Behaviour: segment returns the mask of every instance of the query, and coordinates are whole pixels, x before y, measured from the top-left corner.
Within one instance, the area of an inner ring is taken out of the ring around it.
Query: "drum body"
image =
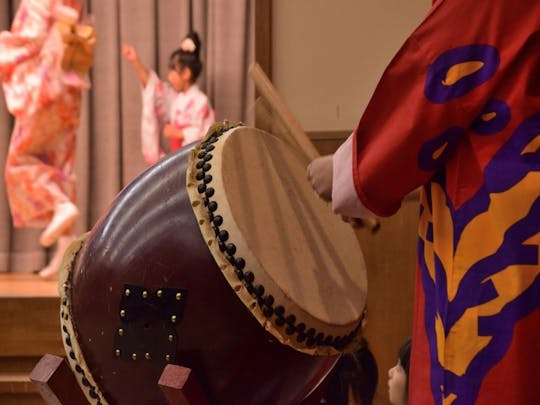
[[[127,404],[166,404],[158,386],[158,380],[166,363],[178,364],[192,369],[211,402],[218,404],[296,404],[308,395],[333,367],[339,355],[335,353],[321,356],[305,353],[283,343],[265,329],[239,297],[224,276],[199,228],[202,221],[195,216],[186,186],[186,171],[188,167],[192,144],[153,166],[124,189],[115,200],[109,211],[64,258],[62,306],[62,332],[70,363],[85,393],[94,403]]]

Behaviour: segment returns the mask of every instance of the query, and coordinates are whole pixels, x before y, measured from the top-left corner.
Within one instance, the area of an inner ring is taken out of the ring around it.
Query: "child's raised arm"
[[[134,47],[128,44],[123,44],[122,50],[122,54],[125,59],[132,63],[139,78],[143,86],[145,88],[148,81],[149,74],[148,71],[139,60],[137,53]]]

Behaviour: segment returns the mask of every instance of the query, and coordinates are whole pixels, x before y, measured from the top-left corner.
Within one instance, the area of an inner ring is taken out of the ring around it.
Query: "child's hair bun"
[[[198,59],[199,57],[201,45],[200,39],[198,35],[195,31],[191,31],[181,42],[179,48],[181,52],[194,55]]]
[[[181,42],[179,48],[172,53],[169,58],[169,68],[180,72],[186,67],[190,69],[192,74],[191,79],[194,84],[202,70],[202,63],[200,59],[201,42],[197,33],[192,30]]]

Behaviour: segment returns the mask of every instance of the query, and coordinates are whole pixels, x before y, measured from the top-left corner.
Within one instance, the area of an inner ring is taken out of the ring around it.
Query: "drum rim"
[[[73,371],[76,380],[89,403],[94,403],[100,405],[107,405],[109,404],[92,375],[82,353],[72,319],[71,305],[70,298],[72,269],[74,268],[76,259],[79,252],[83,247],[86,241],[90,237],[90,232],[86,232],[72,242],[66,251],[60,270],[58,286],[61,304],[60,309],[60,324],[62,332],[62,341],[69,365]]]
[[[314,328],[308,328],[302,320],[296,320],[294,313],[286,310],[283,305],[274,305],[274,302],[265,302],[264,292],[257,291],[259,284],[255,283],[255,274],[249,270],[258,261],[249,250],[239,247],[233,255],[226,251],[224,241],[231,242],[228,231],[213,219],[219,216],[218,202],[212,199],[206,192],[207,186],[212,183],[211,168],[212,151],[221,136],[246,125],[239,122],[223,121],[212,126],[203,140],[191,151],[186,176],[186,185],[193,210],[201,231],[202,236],[218,267],[238,297],[263,328],[284,344],[298,351],[312,355],[332,355],[355,350],[361,339],[366,316],[365,305],[361,317],[347,325],[348,333],[343,336],[336,337],[316,331],[310,335],[306,332],[312,332]],[[303,311],[291,302],[298,315]],[[235,240],[234,246],[242,245],[243,241]],[[313,317],[307,313],[308,318]]]

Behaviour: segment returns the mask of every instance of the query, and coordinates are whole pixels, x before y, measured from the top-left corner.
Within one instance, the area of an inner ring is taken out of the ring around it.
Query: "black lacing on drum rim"
[[[274,298],[271,294],[265,294],[265,287],[261,284],[256,283],[254,272],[250,271],[245,259],[236,254],[236,245],[229,240],[229,233],[223,223],[224,219],[219,213],[217,200],[212,199],[216,191],[211,186],[213,179],[210,173],[212,167],[211,162],[213,157],[212,152],[215,148],[215,144],[224,133],[233,128],[243,124],[230,125],[226,122],[225,125],[216,125],[215,130],[211,133],[200,143],[195,166],[197,170],[195,177],[197,181],[197,190],[203,197],[203,202],[216,237],[220,251],[224,254],[227,260],[234,268],[235,274],[253,298],[255,298],[264,316],[269,319],[273,318],[274,324],[278,327],[284,327],[286,335],[291,336],[295,335],[297,342],[311,348],[318,346],[330,346],[341,351],[354,340],[361,328],[365,313],[363,313],[361,318],[354,330],[343,336],[332,337],[309,327],[304,322],[297,322],[295,315],[287,312],[284,306],[276,304]]]
[[[67,323],[71,323],[68,298],[70,292],[69,290],[71,282],[71,271],[68,278],[68,279],[62,286],[65,295],[61,302],[60,314],[64,341],[69,350],[68,354],[71,362],[76,366],[72,367],[76,372],[76,377],[80,379],[81,383],[88,391],[88,395],[94,400],[96,405],[103,405],[103,399],[99,393],[99,391],[88,379],[82,366],[78,361],[74,351],[72,340],[73,339],[66,325]]]

